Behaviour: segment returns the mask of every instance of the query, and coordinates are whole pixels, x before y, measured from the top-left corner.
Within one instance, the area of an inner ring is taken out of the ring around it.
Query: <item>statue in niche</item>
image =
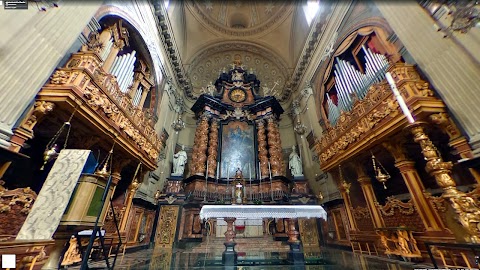
[[[292,152],[289,157],[289,167],[293,176],[295,177],[297,176],[301,176],[303,175],[302,162],[299,156],[296,151],[296,147],[294,145],[292,148]]]
[[[173,155],[173,171],[172,176],[183,176],[185,165],[187,162],[187,153],[185,152],[185,148],[182,144],[182,147],[180,151]]]

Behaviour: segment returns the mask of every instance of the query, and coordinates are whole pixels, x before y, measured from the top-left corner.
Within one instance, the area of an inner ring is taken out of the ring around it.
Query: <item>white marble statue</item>
[[[299,156],[296,151],[296,147],[294,145],[292,148],[292,152],[289,157],[289,167],[293,176],[295,177],[298,176],[303,176],[302,162],[300,157]]]
[[[208,85],[206,87],[202,87],[201,93],[203,94],[207,94],[211,96],[213,96],[216,90],[215,86],[213,85],[211,81],[210,81]]]
[[[173,155],[173,171],[172,176],[183,176],[185,165],[187,162],[187,152],[186,154],[183,144],[182,147],[180,151]]]

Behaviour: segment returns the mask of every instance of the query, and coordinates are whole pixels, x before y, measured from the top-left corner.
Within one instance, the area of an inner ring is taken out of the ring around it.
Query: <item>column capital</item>
[[[399,137],[401,138],[398,140],[390,140],[392,141],[382,143],[382,145],[386,150],[390,152],[390,153],[394,158],[396,163],[397,162],[405,161],[409,160],[409,159],[405,150],[404,144],[407,140],[403,137]]]

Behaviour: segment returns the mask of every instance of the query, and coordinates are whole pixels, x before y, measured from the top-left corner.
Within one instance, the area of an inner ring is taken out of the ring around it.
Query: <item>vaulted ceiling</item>
[[[239,57],[248,70],[253,70],[261,82],[262,87],[275,88],[278,99],[287,100],[291,93],[291,79],[306,44],[310,31],[303,9],[303,4],[293,1],[218,1],[202,0],[204,1],[170,1],[168,11],[170,23],[186,77],[186,81],[192,87],[185,87],[187,97],[194,98],[199,96],[203,87],[217,79],[220,71],[229,68],[235,58]]]

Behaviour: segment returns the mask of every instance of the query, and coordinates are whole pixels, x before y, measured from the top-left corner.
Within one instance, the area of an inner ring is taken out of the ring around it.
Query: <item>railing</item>
[[[449,267],[461,268],[476,269],[480,268],[480,244],[460,243],[450,243],[428,242],[424,242],[433,265],[434,265],[434,268],[440,268],[435,258],[434,253],[440,257],[443,265],[442,268],[444,267],[451,268]]]
[[[272,192],[269,191],[265,192],[257,192],[251,193],[247,192],[246,196],[247,202],[253,202],[272,201],[272,195],[275,201],[284,199],[287,194],[282,190],[275,190]],[[232,195],[224,192],[210,192],[210,191],[205,194],[206,190],[192,190],[191,196],[196,199],[206,199],[207,201],[220,202],[224,202],[229,203],[232,199]]]

